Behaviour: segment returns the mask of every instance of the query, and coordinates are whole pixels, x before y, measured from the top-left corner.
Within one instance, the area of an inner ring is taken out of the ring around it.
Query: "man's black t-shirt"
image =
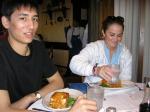
[[[56,66],[54,64],[49,57],[47,52],[42,42],[41,42],[34,40],[33,41],[29,46],[31,52],[29,56],[22,56],[16,53],[11,47],[8,42],[8,41],[4,40],[6,41],[0,41],[0,90],[7,90],[9,94],[11,102],[14,102],[18,100],[24,96],[30,93],[32,93],[40,89],[42,85],[42,80],[45,78],[47,78],[54,74],[57,70]]]

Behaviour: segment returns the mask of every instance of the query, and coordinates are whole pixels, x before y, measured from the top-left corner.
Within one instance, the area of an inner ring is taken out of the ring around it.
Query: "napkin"
[[[87,93],[87,89],[89,85],[87,84],[89,83],[69,83],[69,88],[78,90],[84,93],[84,94]]]

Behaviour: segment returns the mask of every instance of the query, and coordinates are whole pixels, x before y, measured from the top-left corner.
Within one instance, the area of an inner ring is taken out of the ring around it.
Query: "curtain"
[[[148,76],[146,77],[150,77],[150,18],[149,20],[150,16],[150,12],[149,14],[150,8],[150,0],[145,0],[145,10],[144,14],[145,12],[144,25],[144,30],[143,31],[144,35],[143,33],[144,37],[144,54],[143,69],[143,77]]]
[[[128,47],[131,52],[133,57],[132,56],[133,61],[132,72],[132,79],[133,81],[137,81],[137,76],[138,60],[139,45],[140,37],[140,13],[139,0],[114,0],[114,15],[116,16],[120,16],[124,17],[125,23],[124,21],[125,26],[124,35],[122,42]]]

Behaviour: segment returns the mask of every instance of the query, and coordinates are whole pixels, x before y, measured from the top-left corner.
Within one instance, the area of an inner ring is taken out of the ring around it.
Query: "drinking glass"
[[[121,80],[119,78],[120,70],[120,65],[118,64],[111,64],[110,67],[113,71],[113,75],[112,78],[111,83],[117,83]]]
[[[93,86],[89,86],[87,90],[87,99],[93,100],[96,101],[98,110],[100,110],[101,109],[103,105],[104,95],[104,88],[100,86],[94,85]]]

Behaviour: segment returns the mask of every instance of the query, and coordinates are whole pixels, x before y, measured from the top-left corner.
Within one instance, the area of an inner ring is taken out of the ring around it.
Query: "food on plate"
[[[75,100],[75,99],[70,97],[69,93],[65,92],[54,92],[51,97],[50,99],[49,106],[55,109],[61,109],[66,108],[74,104]]]
[[[120,81],[116,83],[111,83],[107,81],[104,79],[102,79],[100,86],[104,87],[113,88],[118,88],[122,87],[122,85],[121,81]]]
[[[58,109],[65,108],[67,107],[67,102],[69,97],[69,93],[65,92],[56,92],[51,96],[49,106],[53,108],[57,109],[60,108]]]
[[[70,96],[67,102],[67,105],[68,107],[73,105],[75,103],[76,99],[71,97]]]

